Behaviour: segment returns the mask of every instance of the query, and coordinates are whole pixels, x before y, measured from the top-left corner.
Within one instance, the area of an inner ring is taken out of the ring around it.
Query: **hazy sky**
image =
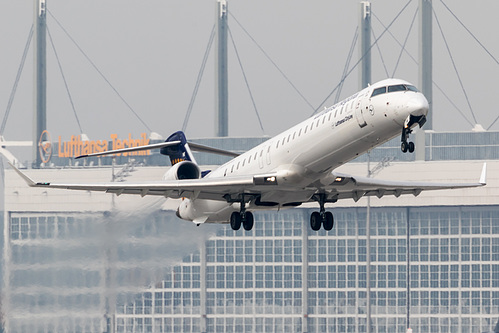
[[[88,0],[84,1],[47,0],[48,9],[152,130],[166,137],[172,132],[181,129],[215,17],[215,0],[161,1]],[[359,1],[229,0],[229,25],[267,135],[274,135],[309,116],[313,111],[293,89],[237,24],[237,19],[308,100],[317,107],[339,82],[358,22]],[[120,100],[67,37],[49,13],[48,24],[84,132],[92,139],[107,139],[111,133],[139,135],[147,130]],[[443,30],[478,122],[487,128],[499,113],[494,104],[499,66],[460,25],[439,0],[433,0],[434,8]],[[0,114],[4,114],[33,18],[33,1],[4,0],[0,14],[0,43],[2,47],[0,67]],[[258,136],[262,135],[232,44],[229,44],[229,84],[230,122],[229,131],[231,136]],[[458,1],[444,0],[449,7],[495,57],[499,59],[499,46],[496,23],[499,6],[498,0]],[[54,140],[61,135],[64,141],[79,131],[49,39],[48,44],[48,126]],[[5,133],[8,140],[31,140],[33,50],[30,50]],[[214,54],[212,50],[186,132],[189,137],[211,137],[214,133]],[[470,121],[474,122],[438,27],[434,20],[434,80],[463,112]],[[434,89],[434,129],[439,131],[468,130],[472,127],[443,96],[439,90]],[[373,82],[392,76],[401,48],[387,32],[379,41],[384,64],[377,48],[373,48]],[[378,19],[388,26],[408,1],[379,0],[372,2],[374,34],[378,37],[384,30]],[[390,32],[401,42],[405,40],[419,1],[413,0],[390,28]],[[418,84],[417,65],[404,53],[394,76]],[[413,57],[418,58],[418,24],[416,19],[406,46]],[[358,90],[358,71],[354,70],[347,80],[342,92],[342,99]],[[359,59],[356,49],[350,67]],[[491,129],[499,130],[499,121]],[[334,96],[325,104],[332,105]]]

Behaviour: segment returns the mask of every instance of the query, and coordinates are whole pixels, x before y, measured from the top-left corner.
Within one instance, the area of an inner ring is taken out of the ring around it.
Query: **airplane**
[[[479,183],[441,183],[382,180],[339,173],[334,170],[364,153],[400,135],[402,152],[414,153],[415,145],[408,139],[415,127],[424,125],[428,111],[428,101],[415,86],[406,81],[398,79],[387,79],[371,85],[240,155],[235,153],[188,142],[183,132],[174,132],[165,142],[139,147],[127,148],[80,156],[76,158],[126,153],[140,150],[159,149],[161,154],[169,156],[172,165],[160,181],[139,183],[125,182],[121,183],[63,184],[44,182],[36,182],[12,165],[18,174],[32,187],[101,191],[118,195],[125,194],[163,196],[167,198],[183,198],[175,213],[179,218],[196,223],[230,223],[232,230],[239,230],[242,225],[245,230],[250,231],[255,223],[252,211],[291,208],[310,202],[317,202],[320,210],[310,213],[310,227],[316,232],[322,228],[328,231],[334,227],[334,215],[325,209],[326,204],[349,198],[358,201],[361,197],[410,194],[416,196],[426,190],[432,190],[477,187],[486,185],[486,164],[483,164]],[[234,158],[212,171],[202,171],[194,159],[192,150],[223,154]]]

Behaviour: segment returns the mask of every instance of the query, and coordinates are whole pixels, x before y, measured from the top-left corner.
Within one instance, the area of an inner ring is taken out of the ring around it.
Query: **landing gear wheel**
[[[241,214],[238,212],[233,212],[231,215],[230,220],[230,224],[232,229],[235,230],[235,231],[240,229],[241,225]]]
[[[324,216],[323,225],[323,226],[326,231],[331,231],[334,225],[334,218],[332,213],[330,212],[325,212]]]
[[[409,142],[408,145],[408,149],[409,153],[413,153],[415,149],[415,144],[413,142]]]
[[[254,224],[254,218],[252,213],[250,212],[245,212],[245,217],[242,222],[242,223],[244,230],[249,231],[251,230]]]
[[[320,230],[321,226],[322,220],[320,213],[316,211],[314,211],[311,215],[310,219],[310,223],[312,230],[316,231]]]
[[[401,150],[404,154],[405,153],[407,152],[409,148],[409,143],[408,145],[407,141],[403,141],[401,144]]]

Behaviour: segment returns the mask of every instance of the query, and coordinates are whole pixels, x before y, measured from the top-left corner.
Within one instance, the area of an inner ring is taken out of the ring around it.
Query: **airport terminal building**
[[[311,231],[308,220],[314,204],[286,210],[256,213],[253,231],[234,231],[227,225],[196,225],[176,219],[174,213],[175,201],[85,192],[73,192],[28,188],[12,170],[5,170],[4,277],[2,308],[6,332],[367,332],[367,200],[344,200],[328,207],[335,215],[335,227],[330,231]],[[491,332],[499,318],[499,132],[440,133],[426,132],[425,161],[413,161],[415,155],[399,154],[399,140],[395,139],[371,153],[371,167],[387,156],[394,156],[376,176],[384,179],[456,182],[477,182],[484,162],[488,165],[487,187],[473,189],[424,192],[417,196],[372,198],[370,202],[371,266],[371,323],[373,332],[404,332],[409,325],[416,332]],[[53,168],[26,171],[33,179],[54,181],[108,181],[120,177],[133,180],[159,179],[164,171],[154,160],[160,157],[152,155],[134,162],[123,160],[113,169],[97,162],[71,167],[61,159]],[[204,144],[235,150],[245,150],[261,142],[261,138],[236,140],[232,139],[201,140]],[[363,157],[342,167],[342,172],[365,176],[367,167]],[[203,165],[221,163],[211,157],[197,156]]]

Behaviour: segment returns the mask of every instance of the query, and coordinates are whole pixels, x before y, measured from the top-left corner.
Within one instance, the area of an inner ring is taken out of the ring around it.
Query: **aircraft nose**
[[[428,114],[429,108],[429,104],[427,100],[424,96],[423,94],[417,94],[410,99],[407,104],[408,110],[412,116],[425,116]]]

